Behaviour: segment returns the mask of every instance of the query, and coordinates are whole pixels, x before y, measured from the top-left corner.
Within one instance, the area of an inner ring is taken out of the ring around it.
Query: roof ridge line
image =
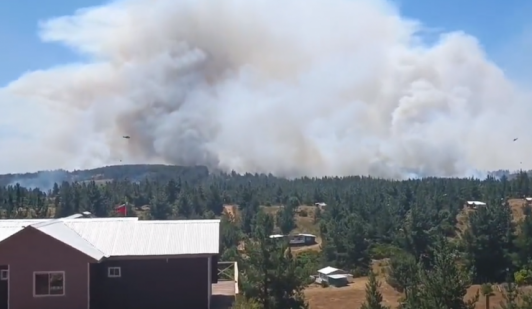
[[[98,248],[88,240],[77,232],[77,231],[73,229],[69,226],[63,221],[62,220],[63,225],[75,233],[79,238],[83,240],[91,246],[96,250],[101,253],[104,257],[108,257],[108,254],[107,254]]]

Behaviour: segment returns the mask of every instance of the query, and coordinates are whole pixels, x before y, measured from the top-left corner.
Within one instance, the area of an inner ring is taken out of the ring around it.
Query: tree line
[[[237,260],[241,266],[242,301],[245,308],[305,308],[303,289],[318,268],[330,265],[346,270],[357,276],[369,276],[365,308],[382,308],[377,276],[371,272],[372,259],[389,259],[385,277],[388,284],[404,294],[400,308],[472,308],[480,296],[489,302],[491,284],[504,282],[507,308],[532,308],[520,286],[532,284],[532,212],[529,206],[524,207],[522,220],[515,222],[508,199],[532,196],[532,184],[527,173],[520,173],[511,179],[489,177],[485,179],[432,178],[397,181],[355,176],[348,177],[303,178],[290,180],[269,175],[225,173],[210,174],[201,168],[164,172],[164,176],[156,177],[148,171],[142,171],[143,179],[135,178],[135,167],[128,167],[127,178],[114,168],[112,180],[104,182],[96,180],[62,181],[45,190],[13,184],[0,187],[0,210],[4,218],[62,217],[87,210],[97,216],[114,216],[116,205],[127,204],[128,214],[137,215],[144,219],[188,219],[221,217],[221,260]],[[313,205],[318,202],[327,203],[326,209],[315,208],[312,218],[321,241],[321,251],[294,255],[286,243],[272,240],[267,236],[276,232],[289,233],[296,228],[295,218],[299,205]],[[457,228],[460,215],[464,213],[464,203],[469,200],[483,201],[486,205],[468,213],[462,229]],[[464,300],[466,289],[473,284],[484,285],[476,299]],[[238,217],[224,213],[224,204],[238,205]],[[262,211],[273,204],[282,206],[275,216]]]

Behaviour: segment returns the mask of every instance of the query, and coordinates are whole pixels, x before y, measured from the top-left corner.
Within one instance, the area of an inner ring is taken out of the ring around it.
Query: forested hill
[[[18,184],[24,187],[40,188],[46,190],[51,189],[55,183],[70,182],[81,182],[94,180],[98,183],[102,183],[114,180],[120,180],[127,179],[131,181],[136,182],[147,179],[167,181],[171,179],[176,179],[180,178],[190,183],[195,183],[205,181],[209,176],[209,172],[207,168],[203,166],[191,166],[193,167],[156,164],[134,164],[130,165],[122,165],[108,166],[92,169],[68,171],[64,170],[38,171],[40,172],[27,173],[5,174],[0,175],[0,186],[5,186]],[[511,180],[516,177],[517,173],[512,173],[507,170],[499,170],[488,173],[489,175],[499,179],[504,176]]]
[[[68,171],[63,170],[43,171],[32,173],[10,174],[0,175],[0,186],[13,185],[17,183],[25,187],[36,187],[46,189],[51,188],[54,183],[60,183],[64,181],[73,182],[78,182],[94,180],[100,182],[104,182],[113,180],[128,179],[131,181],[138,181],[146,179],[163,180],[176,179],[182,177],[193,182],[201,180],[208,177],[209,173],[206,167],[200,166],[192,167],[188,167],[168,165],[157,165],[139,164],[137,165],[124,165],[108,166],[92,169]]]

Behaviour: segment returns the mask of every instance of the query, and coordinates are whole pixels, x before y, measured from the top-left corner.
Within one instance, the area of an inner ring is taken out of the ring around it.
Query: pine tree
[[[512,276],[508,272],[506,282],[504,285],[503,300],[500,304],[500,309],[522,309],[519,305],[519,292],[517,284],[514,281]]]
[[[253,235],[253,239],[249,239],[245,244],[245,254],[242,262],[243,272],[241,276],[242,292],[246,298],[256,300],[266,309],[301,309],[307,307],[302,293],[303,285],[303,278],[298,277],[296,269],[297,264],[290,251],[286,243],[280,242],[269,237],[273,230],[274,221],[272,216],[260,211],[257,216]]]
[[[415,259],[411,255],[407,253],[400,253],[390,258],[389,265],[387,271],[387,282],[394,288],[400,292],[404,292],[406,298],[409,294],[409,289],[416,284],[418,279],[417,274],[418,270],[418,266]]]
[[[290,207],[292,206],[283,206],[279,212],[277,214],[277,224],[279,227],[283,235],[287,235],[288,234],[296,227],[294,215],[295,215],[295,211]]]
[[[374,272],[370,272],[368,284],[367,282],[365,291],[366,293],[366,298],[365,302],[360,309],[385,309],[390,308],[381,304],[383,300],[383,297],[379,290],[381,284],[378,280]]]
[[[490,297],[494,296],[493,289],[491,284],[483,284],[481,287],[481,292],[482,294],[485,298],[485,307],[486,309],[490,309]]]
[[[457,309],[474,309],[475,305],[479,298],[479,292],[471,299],[464,300],[467,290],[471,286],[469,274],[459,267],[456,262],[456,253],[451,248],[449,244],[444,238],[440,238],[432,250],[433,260],[433,268],[422,272],[422,276],[423,294],[435,309],[446,309],[450,308]]]
[[[416,309],[474,309],[479,297],[478,291],[473,299],[463,300],[470,285],[469,275],[457,265],[455,258],[456,254],[444,238],[440,238],[436,244],[432,249],[432,267],[429,269],[420,268],[418,282],[422,283],[411,287],[408,295],[405,299],[405,303],[401,308]]]

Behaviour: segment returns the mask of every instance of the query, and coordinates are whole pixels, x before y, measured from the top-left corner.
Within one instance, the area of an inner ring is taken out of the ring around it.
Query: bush
[[[356,267],[352,272],[353,278],[357,278],[367,276],[369,272],[369,269],[362,267]]]
[[[389,285],[395,290],[400,293],[404,292],[404,288],[403,287],[396,279],[392,277],[387,275],[386,277],[385,275],[385,282]]]
[[[252,300],[246,299],[246,298],[242,296],[238,296],[235,302],[231,308],[232,309],[261,309],[262,307],[256,302]]]
[[[300,210],[298,214],[300,217],[308,217],[308,213],[307,211],[303,209],[304,210]]]
[[[305,251],[296,255],[297,270],[298,276],[304,279],[305,283],[309,284],[313,282],[310,278],[311,275],[315,275],[317,270],[320,268],[320,259],[321,257],[319,252],[313,251]]]
[[[516,284],[520,286],[532,284],[532,271],[531,271],[527,269],[522,269],[514,273],[514,279]]]
[[[386,258],[390,258],[402,253],[402,250],[395,246],[387,244],[375,244],[370,250],[370,254],[372,259],[378,260]]]

